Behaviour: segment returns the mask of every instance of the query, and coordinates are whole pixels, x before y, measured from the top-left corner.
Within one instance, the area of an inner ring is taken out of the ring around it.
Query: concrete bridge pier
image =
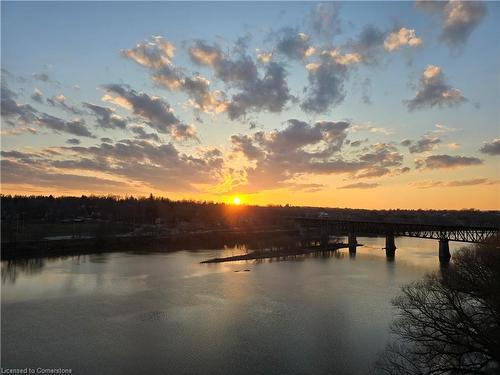
[[[389,258],[394,258],[396,249],[394,235],[393,233],[387,233],[386,236],[386,244],[385,248],[386,252],[386,257]]]
[[[320,246],[323,248],[327,248],[329,243],[329,233],[327,229],[328,228],[322,227],[320,233]]]
[[[439,258],[440,262],[447,262],[450,260],[451,256],[449,248],[449,243],[448,239],[444,238],[443,238],[439,240]]]
[[[351,255],[356,253],[357,242],[356,235],[353,233],[349,233],[348,238],[348,244],[349,252]]]

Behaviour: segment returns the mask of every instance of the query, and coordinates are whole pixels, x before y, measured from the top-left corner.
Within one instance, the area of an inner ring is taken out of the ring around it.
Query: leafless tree
[[[500,374],[500,242],[496,240],[488,244],[460,250],[455,254],[453,263],[419,281],[403,286],[401,295],[393,300],[397,313],[391,329],[395,337],[393,343],[389,344],[377,363],[374,372],[380,374]]]

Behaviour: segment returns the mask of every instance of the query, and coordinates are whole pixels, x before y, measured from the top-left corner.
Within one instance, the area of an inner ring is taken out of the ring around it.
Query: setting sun
[[[233,204],[236,205],[240,205],[241,201],[239,197],[238,198],[237,196],[233,198]]]

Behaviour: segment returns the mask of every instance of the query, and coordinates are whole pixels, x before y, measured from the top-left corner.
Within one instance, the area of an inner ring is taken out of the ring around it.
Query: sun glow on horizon
[[[241,200],[238,196],[234,196],[236,197],[233,197],[232,203],[235,205],[239,205],[241,204]]]

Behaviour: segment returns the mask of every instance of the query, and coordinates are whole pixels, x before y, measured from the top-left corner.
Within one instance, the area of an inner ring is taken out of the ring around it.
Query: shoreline
[[[251,244],[258,247],[260,243],[287,242],[298,240],[298,232],[293,229],[251,230],[225,230],[190,232],[161,236],[155,235],[127,236],[91,237],[64,239],[51,239],[10,242],[1,243],[0,259],[9,260],[58,256],[129,251],[140,249],[169,252],[179,250],[213,249],[228,246],[234,246],[242,244]]]

